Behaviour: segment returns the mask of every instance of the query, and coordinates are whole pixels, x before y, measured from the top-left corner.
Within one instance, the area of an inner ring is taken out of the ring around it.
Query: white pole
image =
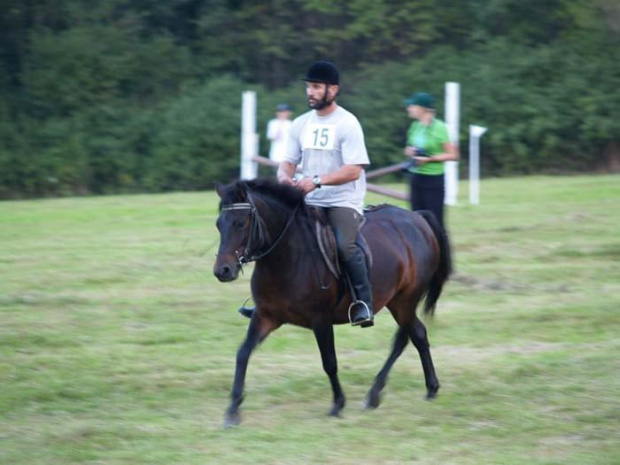
[[[479,154],[480,140],[481,136],[486,132],[487,128],[479,126],[470,125],[469,162],[469,200],[470,204],[479,205],[479,194],[480,190],[479,186],[480,172],[480,152]]]
[[[460,108],[460,84],[453,82],[447,82],[445,86],[445,113],[446,123],[451,143],[454,145],[457,151],[459,146],[459,130]],[[445,204],[450,205],[456,205],[458,192],[458,161],[449,161],[445,163]]]
[[[242,107],[241,150],[241,161],[240,178],[244,180],[257,178],[258,164],[251,159],[258,154],[258,135],[256,132],[256,92],[252,91],[246,91],[242,93]]]

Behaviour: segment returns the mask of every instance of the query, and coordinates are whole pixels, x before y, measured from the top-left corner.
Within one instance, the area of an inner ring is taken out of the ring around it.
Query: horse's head
[[[251,181],[239,181],[228,186],[216,185],[216,190],[220,198],[220,213],[217,220],[217,227],[220,233],[220,245],[213,272],[219,281],[226,282],[237,279],[239,272],[244,264],[258,259],[269,254],[283,236],[300,206],[304,206],[303,194],[299,190],[289,186],[280,185],[272,180],[260,179]]]
[[[217,219],[216,225],[220,233],[220,244],[214,268],[214,274],[220,282],[234,281],[237,277],[245,260],[246,249],[251,235],[251,228],[254,207],[249,201],[245,184],[236,183],[226,186],[217,183],[216,190],[221,200],[220,205],[220,213]]]

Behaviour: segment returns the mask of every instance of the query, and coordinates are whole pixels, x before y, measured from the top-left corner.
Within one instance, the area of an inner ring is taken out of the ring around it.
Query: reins
[[[235,251],[240,269],[245,264],[258,260],[266,256],[274,250],[283,238],[288,230],[293,221],[300,206],[300,203],[297,204],[293,212],[290,216],[280,234],[272,244],[265,251],[256,253],[252,255],[250,250],[250,246],[255,233],[259,235],[259,240],[262,242],[261,238],[265,238],[260,225],[262,222],[257,209],[248,192],[248,200],[251,202],[239,203],[234,203],[226,207],[222,207],[221,211],[250,210],[251,220],[250,234],[241,256],[238,250]]]
[[[230,204],[221,208],[221,212],[228,211],[250,210],[251,218],[250,233],[247,241],[243,249],[241,254],[239,250],[234,251],[239,269],[243,272],[243,265],[260,259],[266,256],[270,253],[280,244],[294,220],[303,201],[298,203],[286,223],[280,234],[270,246],[266,250],[252,254],[251,249],[253,238],[258,237],[258,242],[262,244],[265,242],[265,235],[263,229],[264,222],[260,216],[250,192],[247,192],[247,198],[248,202],[240,202]],[[320,289],[325,290],[331,287],[330,283],[325,284],[319,272],[317,258],[321,256],[320,252],[313,255],[313,268],[316,274],[317,280],[320,284]],[[315,235],[314,238],[318,246],[319,237]]]

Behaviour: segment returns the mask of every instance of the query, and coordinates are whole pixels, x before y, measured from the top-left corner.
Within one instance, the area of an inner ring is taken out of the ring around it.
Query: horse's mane
[[[300,205],[305,205],[304,195],[300,190],[292,186],[278,183],[276,180],[269,178],[258,178],[250,181],[245,181],[251,193],[257,193],[260,195],[268,196],[293,209]]]
[[[258,178],[251,180],[245,180],[237,181],[225,187],[225,193],[222,199],[222,205],[232,203],[245,202],[249,202],[251,197],[257,196],[270,203],[274,201],[290,210],[297,208],[299,213],[305,213],[306,207],[303,193],[298,189],[289,185],[281,184],[271,178]]]

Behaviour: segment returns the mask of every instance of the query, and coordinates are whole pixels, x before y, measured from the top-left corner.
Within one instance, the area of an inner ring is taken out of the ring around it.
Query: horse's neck
[[[282,270],[296,267],[299,259],[306,255],[313,256],[313,250],[317,249],[316,240],[307,224],[307,220],[298,215],[294,218],[289,218],[283,223],[270,227],[269,233],[272,243],[279,241],[270,253],[261,259],[262,264],[268,265],[275,264]],[[289,220],[292,222],[288,225]]]
[[[320,251],[309,220],[303,216],[293,221],[279,244],[274,248],[272,252],[257,261],[252,278],[255,299],[266,299],[271,302],[275,299],[283,298],[301,305],[309,298],[309,294],[321,289],[337,289],[334,285],[334,279],[323,259]]]

